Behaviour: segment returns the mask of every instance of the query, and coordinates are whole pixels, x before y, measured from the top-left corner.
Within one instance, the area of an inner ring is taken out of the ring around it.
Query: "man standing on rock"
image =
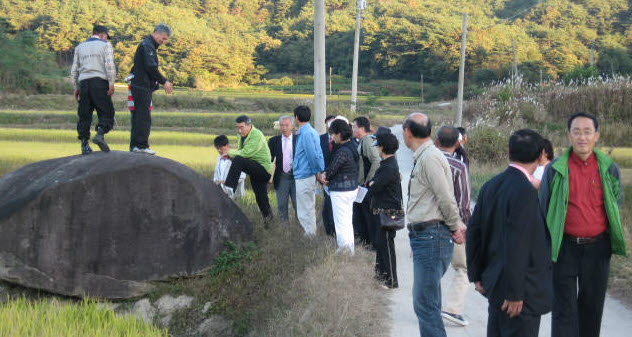
[[[454,194],[451,171],[447,159],[433,144],[431,138],[431,122],[425,114],[413,113],[406,118],[403,124],[404,139],[406,146],[414,152],[413,156],[414,162],[408,187],[407,217],[410,243],[413,256],[414,277],[413,288],[413,306],[419,322],[420,335],[424,337],[445,337],[446,333],[441,314],[441,279],[449,266],[453,250],[453,243],[462,244],[465,238],[465,226],[461,219]]]
[[[599,138],[598,121],[594,115],[581,112],[570,117],[567,123],[571,147],[558,158],[548,165],[540,185],[540,205],[546,220],[551,237],[553,268],[553,286],[552,337],[595,337],[599,336],[609,274],[611,254],[625,255],[626,251],[618,205],[621,195],[619,167],[612,159],[597,149],[595,145]]]
[[[159,88],[159,84],[162,84],[167,94],[172,93],[172,84],[159,72],[158,65],[157,48],[168,40],[171,35],[171,28],[165,24],[161,23],[156,26],[153,33],[142,40],[137,49],[134,58],[134,65],[128,78],[131,78],[129,88],[128,107],[131,113],[131,127],[130,152],[144,153],[154,155],[156,152],[150,149],[148,140],[151,127],[151,112],[153,108],[152,97],[153,92]]]
[[[97,109],[98,121],[96,129],[97,134],[92,140],[103,152],[110,152],[109,148],[103,136],[113,128],[115,111],[111,97],[115,91],[114,86],[116,75],[112,45],[106,40],[110,39],[107,27],[95,25],[91,37],[75,48],[73,64],[71,70],[71,76],[75,90],[74,95],[78,103],[78,114],[79,120],[77,124],[78,137],[81,141],[81,148],[82,154],[90,154],[92,150],[89,145],[90,129],[94,110]]]
[[[492,337],[534,337],[538,335],[541,316],[551,310],[552,288],[550,253],[550,247],[547,231],[539,209],[538,193],[532,184],[532,174],[538,164],[538,159],[543,149],[543,138],[534,130],[518,130],[511,135],[509,141],[509,167],[484,184],[480,191],[472,217],[468,225],[466,251],[467,267],[469,280],[475,284],[476,290],[487,298],[489,304],[488,313],[487,336]]]
[[[251,185],[254,193],[257,204],[267,224],[272,220],[273,216],[269,202],[267,190],[267,186],[272,174],[272,164],[270,151],[264,135],[261,131],[254,127],[250,118],[245,115],[237,117],[236,122],[237,131],[240,137],[238,149],[233,149],[228,151],[228,157],[233,160],[224,185],[233,193],[237,185],[242,172],[250,176]]]

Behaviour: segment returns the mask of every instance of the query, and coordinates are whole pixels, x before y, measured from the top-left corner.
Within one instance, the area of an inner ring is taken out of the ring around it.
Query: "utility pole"
[[[421,95],[420,93],[421,98],[421,102],[423,105],[424,101],[424,75],[422,74],[421,73],[420,86],[421,91],[420,89]]]
[[[314,125],[315,129],[321,134],[325,132],[325,125],[324,125],[326,110],[326,78],[325,55],[325,7],[324,0],[315,0],[314,36]]]
[[[457,101],[456,122],[456,126],[462,126],[463,97],[464,85],[464,77],[465,57],[466,51],[467,29],[467,13],[463,13],[463,19],[461,41],[461,54],[459,71],[458,88]]]
[[[330,65],[329,72],[329,94],[331,97],[332,93],[332,68]]]
[[[594,67],[595,65],[595,57],[594,50],[591,45],[590,50],[590,63],[591,67]]]
[[[357,0],[357,4],[356,23],[354,41],[353,67],[352,72],[352,82],[351,105],[351,111],[355,112],[357,105],[357,90],[359,54],[359,47],[361,24],[361,14],[362,10],[366,8],[366,0]]]
[[[541,67],[540,69],[540,86],[544,85],[543,84],[543,71]]]
[[[517,84],[518,72],[516,49],[515,41],[516,40],[512,39],[512,51],[513,55],[512,72],[512,84],[515,86]]]

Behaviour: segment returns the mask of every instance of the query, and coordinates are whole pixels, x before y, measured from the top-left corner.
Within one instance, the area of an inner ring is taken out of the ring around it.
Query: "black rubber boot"
[[[89,145],[88,139],[82,139],[81,142],[81,151],[82,155],[86,155],[92,153],[93,151]]]
[[[100,150],[104,152],[108,152],[111,150],[110,149],[106,142],[104,138],[104,133],[101,127],[97,127],[97,135],[94,136],[92,141],[98,146],[99,146]]]

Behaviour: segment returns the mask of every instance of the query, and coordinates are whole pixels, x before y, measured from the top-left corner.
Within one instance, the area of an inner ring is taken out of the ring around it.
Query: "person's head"
[[[443,150],[453,153],[455,149],[460,146],[459,139],[460,134],[457,128],[452,126],[444,125],[437,131],[436,136],[436,145]]]
[[[428,116],[422,113],[418,112],[414,112],[409,115],[405,120],[402,126],[404,134],[404,140],[407,147],[416,150],[417,146],[426,141],[430,138],[432,128],[432,124]]]
[[[398,149],[399,145],[397,138],[395,135],[389,132],[390,133],[378,133],[376,136],[375,146],[377,147],[380,157],[384,158],[390,155],[394,155]]]
[[[300,105],[295,108],[293,112],[296,119],[299,124],[300,125],[301,125],[310,121],[311,115],[311,111],[309,107],[304,105]]]
[[[171,34],[171,30],[169,26],[163,23],[159,23],[154,29],[152,36],[158,45],[162,45],[163,44],[170,38]]]
[[[246,137],[250,132],[252,128],[252,122],[250,118],[246,115],[242,115],[236,118],[236,125],[238,134],[242,137]]]
[[[293,126],[293,121],[292,117],[288,116],[283,116],[279,118],[279,127],[281,131],[281,132],[284,136],[288,137],[292,134]]]
[[[542,153],[539,159],[539,165],[544,165],[553,160],[554,158],[554,151],[553,146],[550,140],[546,139],[543,139],[543,148]]]
[[[336,115],[328,115],[325,117],[325,121],[326,131],[328,131],[330,124],[336,117]]]
[[[510,137],[509,142],[509,161],[524,164],[532,164],[537,162],[543,149],[544,145],[543,139],[541,135],[535,131],[528,129],[523,129],[514,132]]]
[[[455,128],[457,129],[460,135],[459,140],[460,145],[465,146],[468,140],[468,136],[465,128],[463,127],[459,127]]]
[[[335,119],[330,126],[330,134],[332,135],[332,139],[337,143],[341,143],[350,140],[353,134],[352,128],[348,123],[343,120],[339,119]]]
[[[220,155],[226,155],[228,151],[229,145],[229,141],[226,135],[220,135],[214,138],[214,145],[216,149]]]
[[[93,25],[92,35],[95,36],[99,37],[101,40],[106,41],[110,39],[109,31],[107,27],[100,25]]]
[[[359,116],[361,117],[356,117],[353,121],[353,133],[356,138],[361,138],[365,136],[370,133],[371,128],[371,124],[368,118],[363,116]]]
[[[595,145],[598,140],[600,135],[598,131],[598,120],[594,115],[582,112],[578,112],[570,117],[567,122],[568,132],[568,136],[575,154],[584,159],[588,158],[593,151]]]

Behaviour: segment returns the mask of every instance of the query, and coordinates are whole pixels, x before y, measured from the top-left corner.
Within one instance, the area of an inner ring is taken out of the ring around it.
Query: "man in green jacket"
[[[250,176],[251,185],[256,199],[257,204],[265,220],[269,222],[273,216],[269,202],[267,191],[267,186],[272,174],[272,169],[271,156],[266,139],[262,132],[253,126],[250,118],[245,115],[237,117],[236,122],[237,131],[240,136],[239,145],[237,150],[228,150],[228,157],[232,159],[232,163],[225,182],[225,186],[235,190],[242,171]]]
[[[597,337],[600,333],[602,315],[608,280],[611,254],[625,255],[625,245],[619,212],[620,188],[619,169],[613,160],[595,148],[599,135],[597,118],[590,114],[579,112],[570,117],[567,124],[571,148],[547,166],[540,188],[540,207],[546,220],[551,239],[553,267],[553,288],[554,296],[552,316],[552,337],[568,336]]]

